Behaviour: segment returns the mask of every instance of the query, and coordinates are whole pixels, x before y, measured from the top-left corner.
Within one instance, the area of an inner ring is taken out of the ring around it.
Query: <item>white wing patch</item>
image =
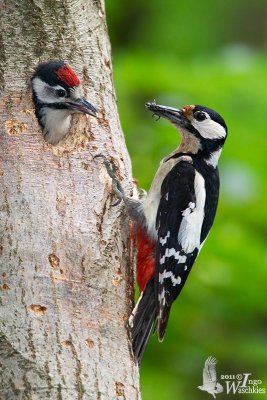
[[[196,206],[197,205],[193,202],[191,202],[188,204],[188,208],[186,208],[183,212],[182,210],[182,214],[184,217],[190,214],[191,214],[192,210],[193,211]]]
[[[165,253],[160,259],[160,265],[163,265],[165,262],[166,258],[171,258],[169,257],[174,256],[175,259],[178,260],[178,263],[185,263],[186,261],[186,257],[185,255],[181,256],[179,251],[176,251],[175,248],[169,248],[171,249],[166,248]]]
[[[180,276],[179,275],[176,279],[175,276],[171,271],[167,271],[166,269],[162,272],[164,273],[159,273],[159,283],[163,284],[164,279],[170,278],[172,282],[173,286],[179,285],[181,282],[182,281]]]
[[[196,171],[195,175],[194,186],[195,193],[196,197],[196,203],[190,202],[188,208],[181,212],[183,216],[178,234],[178,240],[181,245],[183,250],[187,253],[192,253],[195,249],[200,247],[200,238],[201,232],[204,216],[204,210],[206,197],[205,184],[204,179],[201,174]]]

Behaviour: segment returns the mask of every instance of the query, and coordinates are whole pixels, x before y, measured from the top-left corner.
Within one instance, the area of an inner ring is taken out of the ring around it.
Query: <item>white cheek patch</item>
[[[223,126],[218,123],[214,121],[208,117],[208,118],[203,121],[198,121],[194,119],[191,122],[192,126],[196,129],[203,138],[208,139],[218,139],[225,138],[226,134],[226,132]]]
[[[65,100],[63,96],[59,101],[59,98],[55,95],[54,90],[55,89],[63,89],[65,92],[65,89],[59,85],[56,86],[52,88],[39,78],[34,78],[32,82],[33,88],[35,92],[37,95],[39,101],[43,103],[50,104],[57,102],[64,102]]]
[[[73,88],[70,88],[70,98],[66,97],[59,97],[55,94],[55,90],[61,89],[65,91],[67,90],[63,87],[59,85],[54,86],[50,86],[39,78],[34,78],[32,82],[33,88],[36,93],[38,98],[42,103],[49,104],[61,102],[60,103],[68,102],[71,100],[70,99],[74,101],[81,98],[83,95],[83,93],[81,85],[77,86]]]

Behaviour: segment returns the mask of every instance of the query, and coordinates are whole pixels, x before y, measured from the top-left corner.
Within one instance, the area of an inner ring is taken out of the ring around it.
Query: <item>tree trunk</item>
[[[133,289],[128,223],[122,207],[111,207],[113,200],[111,183],[100,158],[93,161],[93,156],[100,153],[113,157],[119,168],[124,187],[130,188],[131,167],[117,113],[112,77],[110,48],[106,26],[104,5],[101,0],[0,0],[1,25],[0,42],[0,176],[1,188],[0,193],[1,319],[0,342],[1,382],[0,399],[93,399],[109,400],[116,399],[140,399],[138,369],[133,362],[126,324],[132,305]],[[49,145],[44,141],[34,113],[28,81],[38,62],[51,59],[66,60],[82,80],[87,99],[98,108],[100,117],[96,119],[84,116],[75,116],[71,134],[57,146]]]

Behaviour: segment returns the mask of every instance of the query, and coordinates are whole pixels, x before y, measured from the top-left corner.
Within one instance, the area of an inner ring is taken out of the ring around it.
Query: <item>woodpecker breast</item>
[[[192,162],[192,158],[188,156],[181,154],[177,157],[171,157],[177,154],[177,150],[164,159],[163,159],[157,171],[152,183],[149,191],[146,197],[143,202],[143,210],[146,218],[146,222],[149,236],[155,240],[157,240],[156,220],[158,211],[159,204],[161,197],[161,191],[162,183],[165,178],[170,170],[178,163],[182,161]]]

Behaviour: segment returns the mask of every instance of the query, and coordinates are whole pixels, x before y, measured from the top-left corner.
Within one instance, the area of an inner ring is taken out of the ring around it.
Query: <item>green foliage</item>
[[[267,236],[266,175],[267,121],[266,117],[267,97],[267,56],[264,48],[266,39],[264,35],[267,6],[266,2],[236,1],[177,2],[177,0],[145,2],[139,0],[126,5],[121,0],[115,2],[107,1],[109,28],[113,46],[114,77],[120,115],[133,165],[133,174],[140,186],[148,189],[160,159],[179,144],[179,134],[164,120],[155,122],[143,104],[154,99],[159,103],[178,107],[188,104],[203,104],[215,109],[225,118],[230,132],[220,161],[221,183],[221,195],[215,224],[183,291],[173,308],[165,340],[161,345],[153,336],[145,354],[141,370],[143,400],[204,399],[210,395],[195,388],[201,384],[203,363],[210,354],[220,360],[217,369],[219,374],[251,372],[253,378],[262,380],[267,392],[267,353],[266,338],[267,306],[265,290],[267,283],[267,263],[266,240]],[[247,400],[254,398],[252,394],[237,395]]]

